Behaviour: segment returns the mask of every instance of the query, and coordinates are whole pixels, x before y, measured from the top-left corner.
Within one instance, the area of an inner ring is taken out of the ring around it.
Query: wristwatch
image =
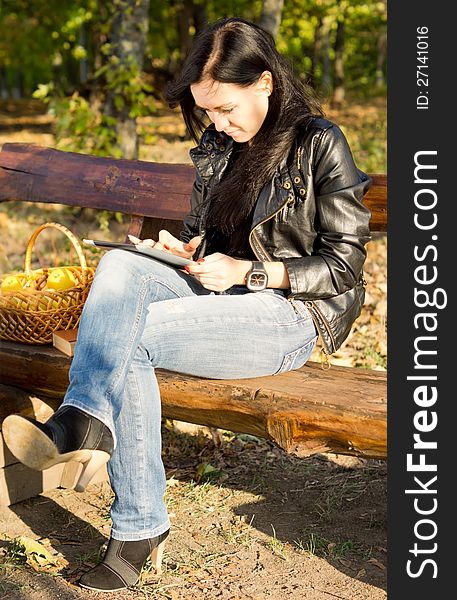
[[[263,290],[267,287],[268,281],[268,275],[264,266],[262,262],[258,261],[252,261],[252,266],[251,270],[247,273],[246,278],[246,286],[249,290],[254,292]]]

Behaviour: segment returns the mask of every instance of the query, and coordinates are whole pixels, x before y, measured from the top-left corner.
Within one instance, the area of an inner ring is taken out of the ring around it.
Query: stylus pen
[[[101,240],[83,239],[83,242],[88,245],[99,247],[118,248],[122,249],[123,248],[131,249],[136,247],[136,245],[127,243],[112,242]]]

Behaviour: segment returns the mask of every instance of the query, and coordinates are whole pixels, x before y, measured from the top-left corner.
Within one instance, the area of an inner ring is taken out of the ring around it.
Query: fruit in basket
[[[1,284],[0,288],[2,293],[10,293],[21,290],[23,289],[23,285],[22,281],[19,277],[12,275],[8,275],[10,276],[5,277]]]
[[[62,268],[57,268],[50,271],[49,275],[47,279],[46,287],[52,289],[60,291],[68,289],[73,287],[77,285],[77,281],[75,277],[70,269]]]
[[[35,310],[41,311],[45,311],[54,310],[58,308],[59,304],[57,300],[51,296],[41,295],[38,299]]]

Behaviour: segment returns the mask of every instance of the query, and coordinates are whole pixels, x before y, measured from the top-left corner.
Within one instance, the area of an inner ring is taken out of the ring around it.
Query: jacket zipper
[[[281,220],[285,223],[287,219],[289,210],[289,207],[295,202],[295,198],[293,197],[292,197],[288,199],[285,205],[282,210]]]
[[[289,195],[286,200],[275,212],[271,214],[265,219],[257,224],[254,229],[250,232],[249,237],[249,243],[253,252],[259,260],[265,260],[264,257],[260,256],[256,250],[251,242],[252,238],[255,238],[256,242],[262,251],[269,261],[273,260],[272,259],[268,252],[267,252],[258,238],[255,230],[258,226],[262,225],[269,220],[285,209],[291,201]]]
[[[331,340],[332,340],[333,348],[335,348],[335,339],[328,323],[327,324],[327,320],[322,313],[317,307],[315,303],[311,300],[305,300],[305,305],[307,308],[311,308],[310,312],[317,329],[319,331],[317,324],[314,319],[313,310],[318,314]]]

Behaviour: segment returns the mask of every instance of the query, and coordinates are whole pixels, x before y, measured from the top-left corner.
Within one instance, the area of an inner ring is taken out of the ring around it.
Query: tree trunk
[[[79,75],[80,83],[83,87],[87,84],[88,76],[88,64],[87,57],[85,57],[79,60]],[[80,46],[84,48],[87,53],[87,33],[86,26],[87,25],[83,24],[80,29],[79,34],[79,42]]]
[[[192,37],[190,31],[194,7],[192,0],[184,0],[180,5],[177,12],[177,25],[179,37],[180,53],[180,65],[178,65],[178,69],[183,62],[192,44]]]
[[[319,16],[317,25],[314,32],[313,49],[311,57],[310,84],[316,87],[319,79],[318,74],[318,67],[321,59],[322,51],[322,43],[323,21],[322,16]]]
[[[329,94],[331,87],[331,66],[329,53],[330,41],[330,31],[329,24],[325,22],[325,18],[322,30],[322,67],[321,86],[325,94]]]
[[[381,31],[378,37],[377,51],[378,50],[377,58],[376,71],[376,88],[379,89],[383,88],[385,84],[385,81],[383,68],[386,60],[387,42],[387,35],[385,31]]]
[[[5,100],[9,98],[9,89],[6,69],[2,66],[0,66],[0,99]]]
[[[149,0],[118,0],[114,3],[110,34],[111,52],[109,59],[109,73],[107,77],[108,87],[105,105],[105,113],[116,119],[116,132],[117,146],[120,150],[121,156],[129,159],[138,157],[138,139],[136,131],[136,119],[129,116],[134,100],[129,92],[130,81],[142,72],[149,22]]]
[[[281,21],[284,0],[263,0],[262,7],[262,12],[259,20],[258,25],[270,33],[275,39],[277,36]]]
[[[208,19],[207,14],[207,4],[206,0],[204,1],[193,5],[193,21],[195,29],[195,34],[198,35],[205,27]]]
[[[24,80],[22,71],[16,69],[14,75],[14,81],[12,91],[12,98],[16,100],[24,98]]]
[[[101,112],[104,110],[106,82],[100,77],[95,77],[95,74],[102,68],[104,61],[104,57],[102,52],[102,48],[108,41],[104,25],[109,19],[107,7],[99,0],[97,10],[97,18],[90,30],[90,40],[89,44],[92,50],[92,60],[88,67],[88,75],[89,101],[91,108],[94,112]]]
[[[334,68],[334,86],[332,104],[335,106],[339,106],[343,103],[345,95],[344,78],[344,59],[343,61],[345,38],[345,28],[344,17],[340,20],[338,20],[335,43],[334,46],[335,55]]]

